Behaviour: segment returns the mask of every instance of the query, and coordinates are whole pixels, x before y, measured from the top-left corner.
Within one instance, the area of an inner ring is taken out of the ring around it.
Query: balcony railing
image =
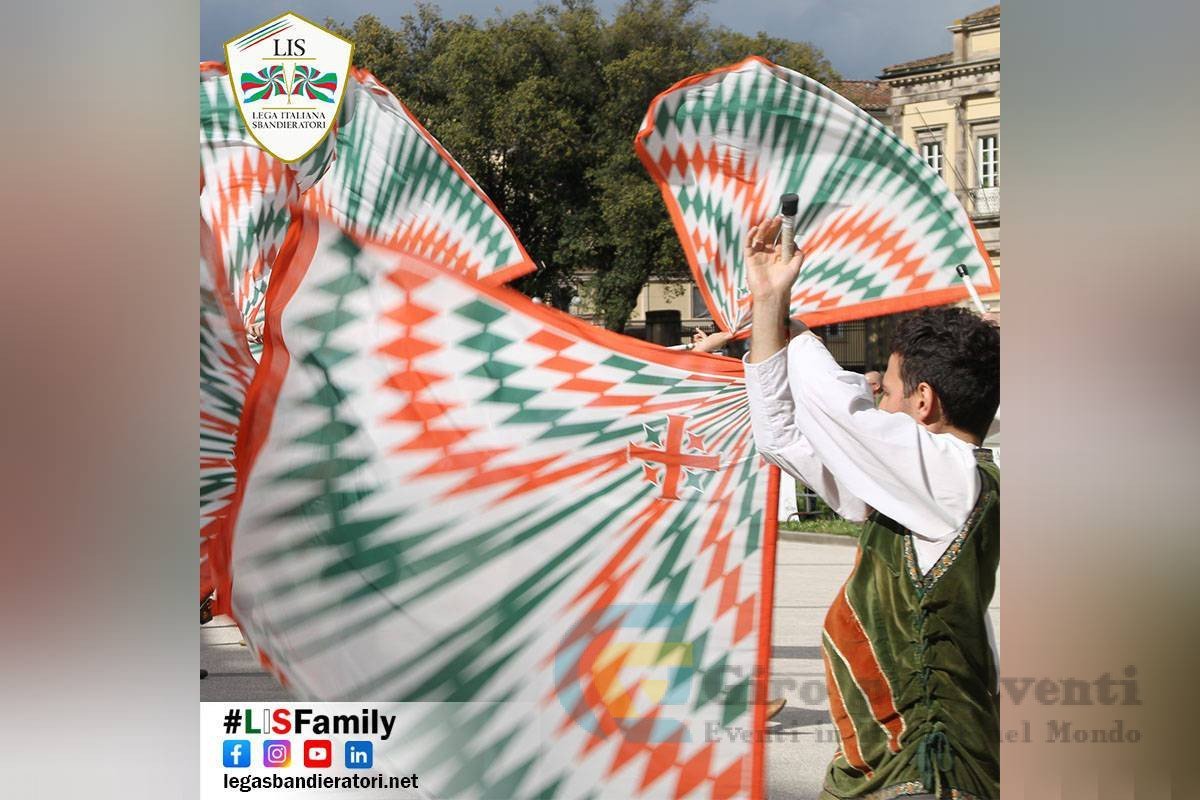
[[[997,216],[1000,212],[1000,191],[998,187],[991,187],[987,188],[974,188],[967,191],[970,201],[970,208],[973,216]]]

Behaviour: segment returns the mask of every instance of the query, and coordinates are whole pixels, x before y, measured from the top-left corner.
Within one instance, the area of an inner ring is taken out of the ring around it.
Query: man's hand
[[[712,353],[723,348],[733,337],[732,333],[721,331],[711,334],[706,333],[701,329],[696,329],[693,335],[693,350],[700,352]]]
[[[745,254],[747,285],[752,297],[752,326],[749,362],[756,363],[767,359],[786,345],[788,320],[792,287],[799,275],[804,259],[804,253],[798,250],[792,258],[785,263],[782,258],[782,248],[774,243],[782,224],[782,218],[776,217],[766,222],[753,226],[747,236]]]
[[[755,303],[783,299],[790,301],[791,290],[799,274],[804,258],[804,253],[798,250],[786,264],[782,259],[782,246],[774,243],[782,224],[782,218],[778,217],[751,227],[746,240],[745,257],[747,277],[747,286]]]

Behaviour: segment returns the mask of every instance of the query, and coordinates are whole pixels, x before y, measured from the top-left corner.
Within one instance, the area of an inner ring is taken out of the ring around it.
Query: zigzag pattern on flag
[[[229,506],[236,487],[234,456],[245,396],[254,374],[256,364],[247,347],[245,331],[240,314],[236,309],[215,249],[211,230],[201,223],[201,245],[207,249],[201,260],[200,279],[200,509],[201,513],[200,598],[205,598],[215,587],[214,569],[209,559],[210,543],[220,536],[228,521]]]
[[[335,130],[314,152],[295,164],[284,164],[260,149],[243,126],[225,66],[210,61],[201,65],[201,212],[213,231],[247,325],[259,321],[271,266],[290,220],[288,209],[300,199],[303,206],[323,210],[359,236],[397,245],[491,283],[508,282],[536,268],[506,222],[476,183],[391,93],[366,70],[354,67]]]
[[[267,299],[268,337],[243,421],[234,533],[217,561],[237,576],[231,607],[249,641],[297,696],[317,699],[365,698],[434,704],[411,728],[432,788],[444,796],[587,797],[599,786],[635,797],[761,797],[761,743],[707,735],[705,723],[746,731],[761,725],[762,658],[770,627],[762,581],[772,565],[774,515],[768,512],[770,481],[754,450],[739,362],[711,356],[683,355],[607,332],[416,256],[357,238],[323,215],[308,209],[295,217]],[[680,464],[703,456],[673,497],[646,474],[646,464]]]
[[[351,68],[354,91],[348,98],[351,104],[337,133],[338,158],[329,174],[306,198],[308,206],[325,212],[360,237],[397,246],[495,285],[510,281],[536,268],[510,227],[476,183],[394,95],[366,70]]]
[[[221,398],[202,407],[201,467],[204,483],[201,501],[201,559],[206,564],[208,544],[223,533],[226,505],[238,476],[233,468],[237,426],[253,365],[223,366],[230,356],[213,348],[246,347],[245,328],[265,320],[264,306],[273,266],[282,249],[296,207],[320,208],[362,235],[393,242],[434,261],[493,282],[509,280],[534,268],[496,208],[462,169],[368,71],[355,69],[335,131],[302,161],[287,165],[260,149],[243,125],[225,65],[208,62],[200,67],[201,219],[211,229],[217,251],[209,266],[221,265],[222,276],[201,275],[202,286],[215,285],[218,276],[238,314],[241,344],[234,344],[223,330],[219,341],[202,328],[202,392]],[[215,327],[225,324],[215,314],[205,318]],[[262,347],[253,343],[249,353],[257,359]]]
[[[262,322],[262,307],[272,265],[291,220],[289,208],[325,173],[334,156],[333,136],[326,138],[311,155],[294,164],[285,164],[259,148],[242,123],[225,66],[207,61],[200,68],[201,217],[213,232],[227,280],[246,325]]]
[[[964,209],[933,170],[886,127],[821,84],[755,56],[729,67],[683,80],[654,99],[635,141],[636,150],[664,196],[696,281],[718,326],[743,336],[750,330],[749,299],[742,267],[743,238],[751,225],[778,212],[779,196],[791,192],[801,197],[796,236],[807,257],[792,297],[791,315],[813,326],[953,302],[968,297],[954,269],[964,263],[982,292],[999,290],[997,275]]]

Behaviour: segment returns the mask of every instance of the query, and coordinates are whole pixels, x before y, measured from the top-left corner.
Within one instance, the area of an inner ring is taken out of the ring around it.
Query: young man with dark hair
[[[822,639],[831,714],[842,744],[828,768],[822,798],[999,798],[999,730],[996,665],[986,618],[999,558],[999,472],[980,445],[999,403],[999,331],[964,308],[927,309],[902,322],[894,338],[878,410],[862,375],[842,370],[817,338],[807,331],[787,341],[788,305],[804,255],[784,262],[773,245],[780,223],[776,220],[750,229],[745,264],[754,307],[751,347],[745,363],[755,441],[764,458],[812,487],[840,516],[866,522],[860,537],[856,565],[826,615]]]

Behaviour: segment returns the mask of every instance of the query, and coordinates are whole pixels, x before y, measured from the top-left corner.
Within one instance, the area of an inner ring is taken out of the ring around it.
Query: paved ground
[[[779,541],[777,557],[775,613],[773,625],[772,696],[784,696],[788,702],[769,730],[772,736],[767,745],[768,796],[774,800],[798,800],[818,797],[824,770],[836,747],[836,738],[827,707],[824,673],[819,645],[821,625],[831,600],[853,566],[855,547],[849,546],[787,541]]]
[[[810,800],[818,795],[826,765],[836,746],[834,731],[828,713],[819,644],[821,623],[831,600],[853,565],[854,547],[846,545],[782,540],[778,547],[772,667],[773,695],[787,697],[788,705],[771,726],[768,747],[768,795],[773,800]],[[209,677],[201,682],[202,701],[238,700],[287,700],[287,695],[270,676],[262,672],[230,620],[219,618],[201,628],[201,666],[209,671]],[[999,602],[991,608],[992,623],[999,641]]]
[[[206,625],[201,626],[201,648],[200,667],[208,670],[208,677],[200,681],[200,690],[201,701],[289,700],[289,696],[271,675],[264,672],[248,647],[244,645],[238,628],[229,617],[217,617]]]

